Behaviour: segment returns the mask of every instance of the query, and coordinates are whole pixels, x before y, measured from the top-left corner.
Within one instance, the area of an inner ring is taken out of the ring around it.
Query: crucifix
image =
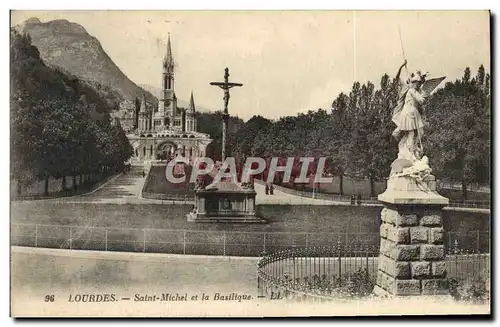
[[[235,83],[229,82],[229,68],[225,67],[224,82],[211,82],[210,85],[219,86],[224,92],[224,98],[223,96],[224,102],[223,122],[222,141],[222,161],[224,162],[226,155],[226,137],[228,125],[228,120],[229,116],[228,111],[228,105],[230,97],[229,89],[236,86],[240,87],[244,85],[240,83]]]

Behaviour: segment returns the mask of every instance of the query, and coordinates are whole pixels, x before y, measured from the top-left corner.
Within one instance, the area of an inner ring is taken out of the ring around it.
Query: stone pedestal
[[[193,211],[187,215],[187,220],[191,222],[214,222],[218,223],[222,222],[233,223],[263,223],[267,222],[257,216],[255,208],[255,200],[256,192],[252,189],[248,188],[244,188],[234,182],[224,181],[218,183],[207,189],[200,189],[195,191],[195,207]]]
[[[381,214],[381,225],[380,230],[381,242],[375,293],[381,295],[399,296],[436,295],[447,295],[448,291],[445,282],[446,273],[445,252],[443,237],[442,208],[448,204],[448,199],[437,194],[434,176],[430,176],[421,184],[408,177],[389,178],[387,190],[377,198],[384,204]]]

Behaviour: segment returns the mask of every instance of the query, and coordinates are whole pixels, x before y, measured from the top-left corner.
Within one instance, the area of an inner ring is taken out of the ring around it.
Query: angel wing
[[[422,91],[426,94],[430,94],[446,77],[439,77],[437,78],[429,79],[424,82],[421,87]]]

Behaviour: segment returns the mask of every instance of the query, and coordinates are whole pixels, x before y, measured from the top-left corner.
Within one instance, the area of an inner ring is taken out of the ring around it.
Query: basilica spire
[[[189,112],[191,113],[195,113],[196,109],[195,110],[195,106],[193,92],[192,90],[191,93],[189,107]]]
[[[164,59],[164,68],[171,72],[173,72],[174,60],[172,53],[171,46],[170,33],[168,33],[167,47],[167,51],[165,56]]]

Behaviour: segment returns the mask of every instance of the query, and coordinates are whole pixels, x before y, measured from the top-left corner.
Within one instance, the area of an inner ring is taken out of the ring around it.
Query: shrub
[[[321,276],[315,275],[311,277],[297,278],[293,281],[285,276],[285,283],[291,284],[291,287],[297,290],[339,298],[351,298],[364,297],[370,295],[372,292],[374,287],[374,283],[370,277],[369,272],[365,269],[360,269],[355,272],[343,275],[330,280],[326,274]]]
[[[490,296],[486,281],[482,278],[477,278],[473,280],[467,281],[461,279],[451,278],[447,280],[450,294],[456,301],[460,301],[472,303],[480,304],[488,302]]]

